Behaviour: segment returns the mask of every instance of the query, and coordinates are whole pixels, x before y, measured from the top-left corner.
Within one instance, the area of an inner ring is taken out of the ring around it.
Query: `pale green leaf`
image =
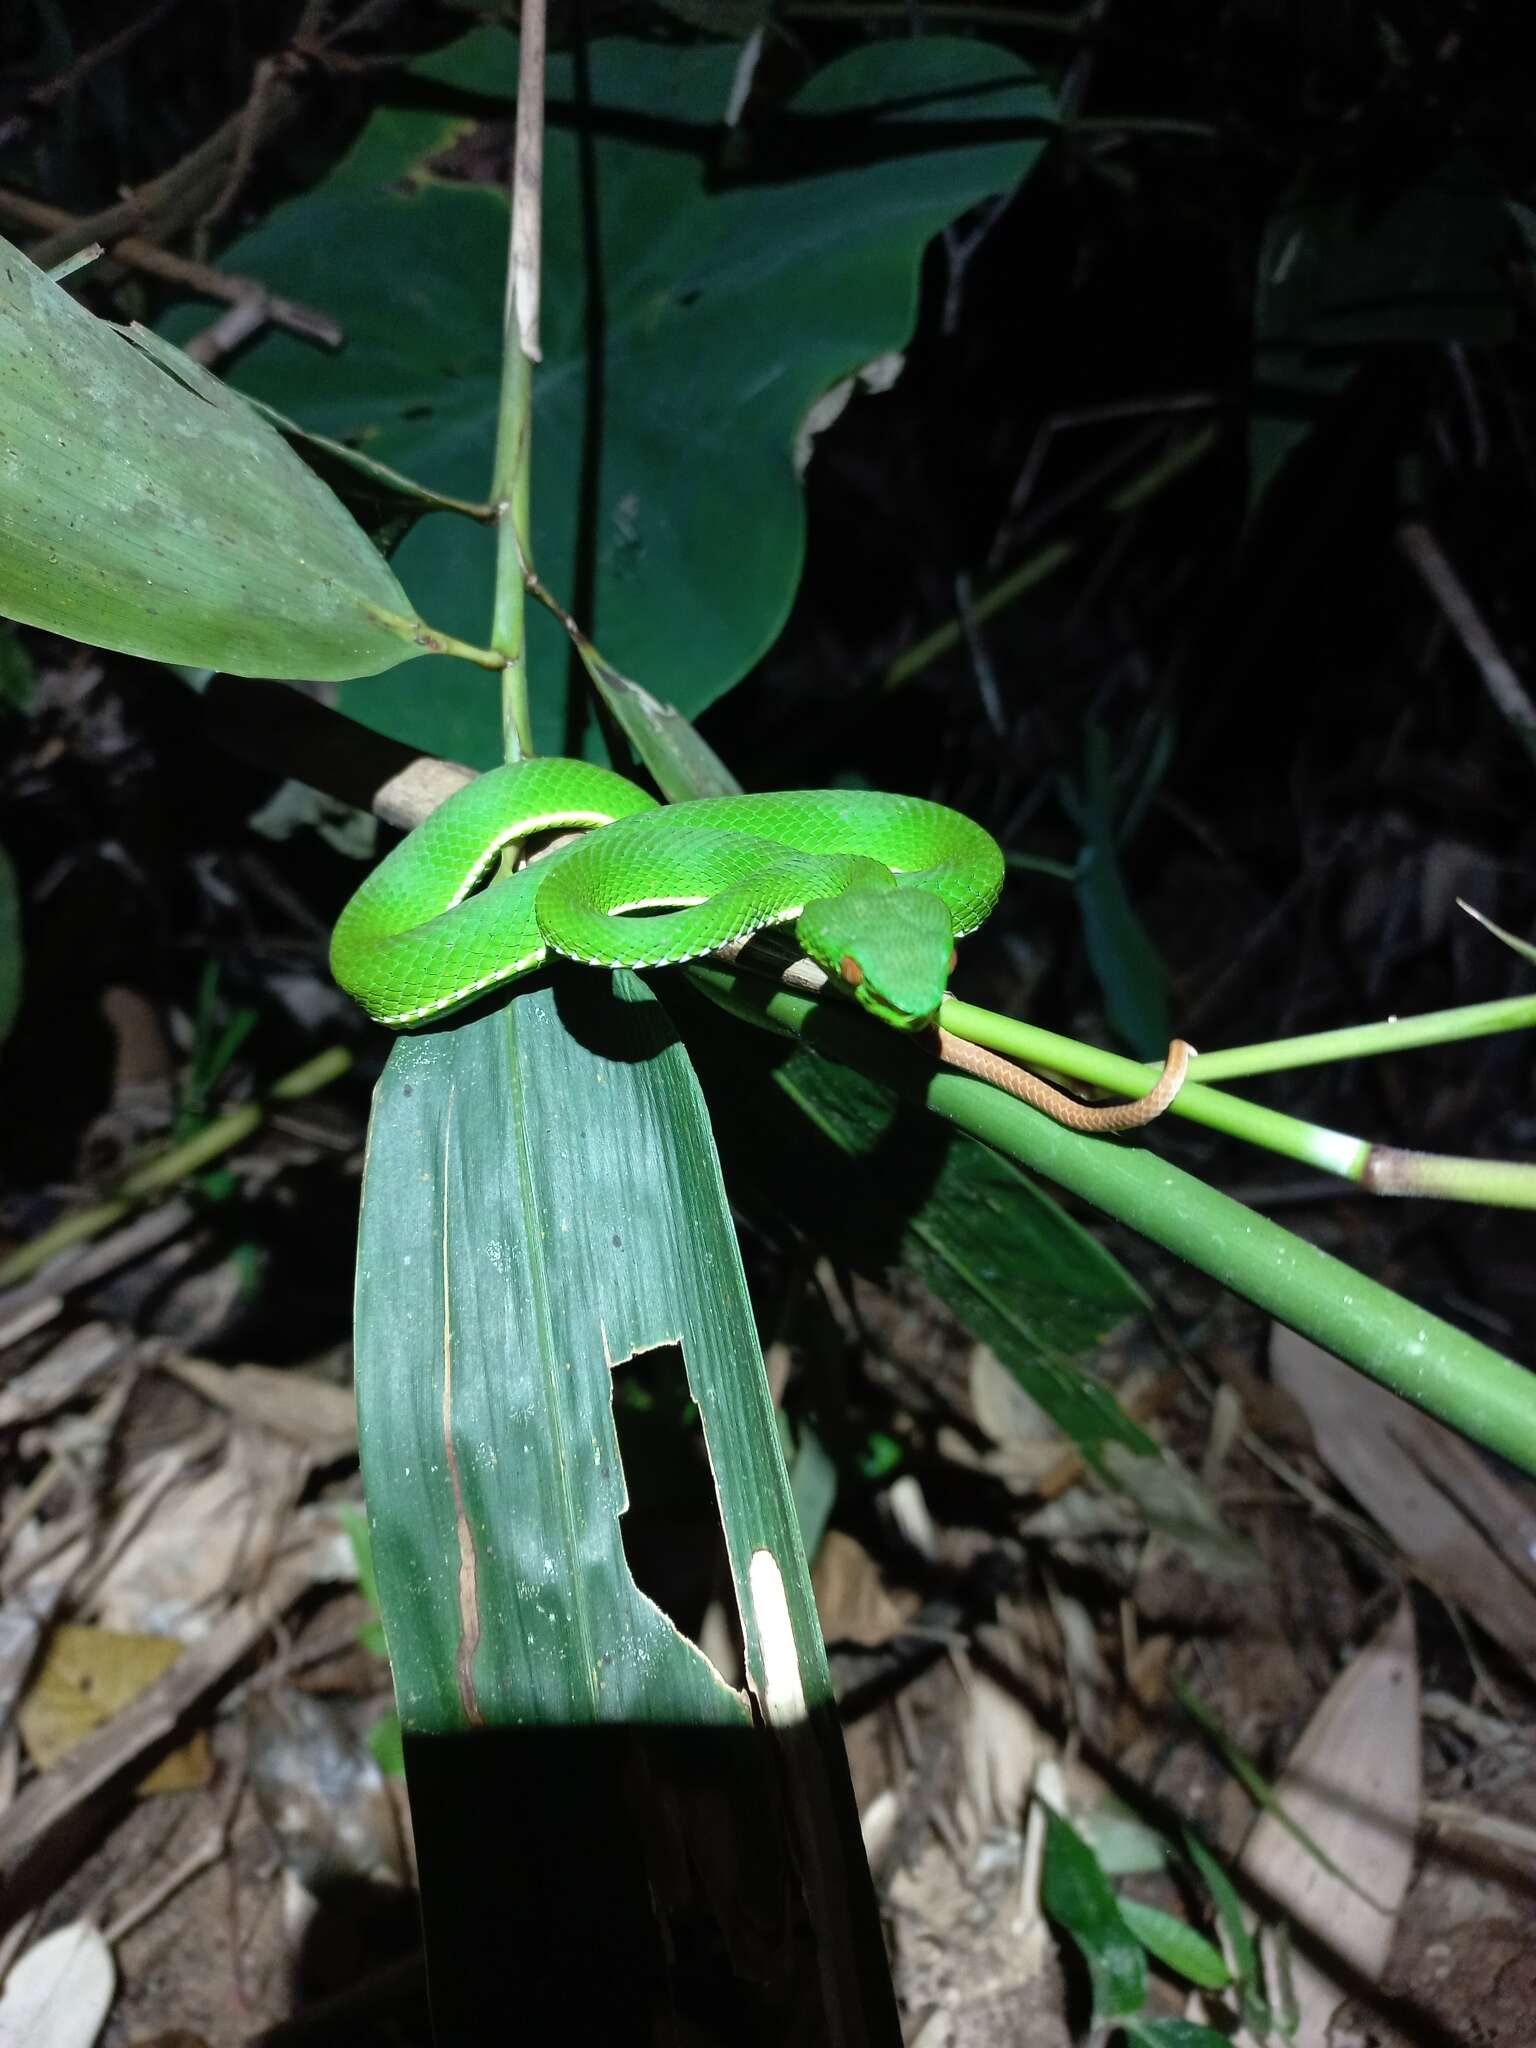
[[[1230,1973],[1218,1949],[1185,1921],[1135,1899],[1121,1896],[1118,1901],[1121,1916],[1142,1945],[1160,1962],[1195,1985],[1208,1989],[1222,1988],[1230,1981]]]
[[[168,343],[140,328],[125,332],[95,318],[10,244],[0,240],[0,611],[22,622],[120,652],[245,675],[339,679],[375,674],[423,651],[410,637],[421,626],[396,578],[348,513],[249,404]]]

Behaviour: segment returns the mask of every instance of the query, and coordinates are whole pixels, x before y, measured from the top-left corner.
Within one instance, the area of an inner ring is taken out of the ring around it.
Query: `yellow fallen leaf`
[[[51,1768],[82,1740],[112,1719],[175,1661],[184,1645],[166,1636],[121,1633],[78,1625],[62,1625],[52,1632],[45,1655],[17,1709],[16,1721],[29,1757],[40,1771]],[[188,1743],[164,1758],[136,1789],[142,1795],[202,1788],[212,1777],[212,1760],[205,1732],[199,1730]]]

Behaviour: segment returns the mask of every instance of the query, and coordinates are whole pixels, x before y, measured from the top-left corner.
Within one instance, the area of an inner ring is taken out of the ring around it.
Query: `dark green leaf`
[[[979,41],[938,36],[873,43],[829,65],[779,120],[753,133],[750,160],[734,181],[719,175],[726,109],[738,56],[734,48],[599,41],[591,51],[593,193],[585,192],[576,73],[568,55],[549,60],[541,368],[536,378],[533,474],[534,560],[543,580],[618,667],[686,714],[710,703],[750,668],[783,624],[799,573],[805,520],[790,448],[805,411],[833,384],[911,336],[923,246],[958,213],[1019,180],[1038,155],[1052,100],[1021,60]],[[502,30],[482,29],[416,65],[413,88],[455,110],[379,112],[337,172],[225,253],[231,266],[324,307],[346,327],[347,349],[332,363],[283,333],[263,338],[239,369],[240,382],[286,415],[463,499],[486,493],[499,380],[507,211],[502,193],[433,178],[430,164],[461,132],[464,91],[498,115],[515,92],[516,46]],[[495,679],[444,664],[430,690],[389,680],[344,693],[354,716],[423,748],[483,766],[501,758]],[[406,585],[431,600],[432,622],[480,641],[491,602],[490,538],[462,518],[425,517],[394,558]],[[567,649],[552,619],[529,621],[536,743],[542,750],[571,751]],[[601,397],[587,370],[598,311],[603,318]]]
[[[1144,1951],[1123,1920],[1116,1898],[1090,1850],[1065,1820],[1050,1814],[1042,1886],[1042,1903],[1047,1914],[1072,1938],[1087,1964],[1093,1991],[1093,2017],[1096,2025],[1139,2013],[1146,1999],[1147,1977]]]
[[[1171,1037],[1168,971],[1128,895],[1120,861],[1116,797],[1111,770],[1108,737],[1100,726],[1089,727],[1087,772],[1083,794],[1069,793],[1069,805],[1085,839],[1075,879],[1089,961],[1104,996],[1110,1024],[1139,1057],[1149,1059],[1163,1055]]]
[[[698,1086],[663,1012],[636,979],[574,969],[467,1021],[396,1044],[375,1097],[358,1245],[357,1400],[373,1554],[405,1741],[438,2027],[451,2038],[473,2038],[473,2015],[504,1990],[515,1931],[518,2023],[539,2039],[579,1957],[588,1977],[582,2022],[609,2039],[621,2005],[643,2033],[648,2000],[680,1995],[676,1972],[723,1964],[746,1941],[776,1996],[820,1953],[841,1996],[866,2012],[871,2043],[894,2042],[895,2025],[813,1602],[736,1244]],[[620,1525],[630,1498],[614,1414],[614,1380],[637,1355],[677,1346],[700,1417],[736,1596],[752,1705],[634,1582]],[[708,1874],[696,1893],[676,1880],[684,1869]]]

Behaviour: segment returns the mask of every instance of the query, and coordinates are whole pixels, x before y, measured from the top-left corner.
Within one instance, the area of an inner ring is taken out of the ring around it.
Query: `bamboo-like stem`
[[[804,1040],[823,1056],[857,1067],[1158,1243],[1417,1406],[1536,1475],[1536,1374],[1146,1150],[1076,1134],[981,1081],[947,1071],[899,1034],[865,1020],[849,1005],[811,1001],[738,976],[694,966],[689,977],[729,1008]]]
[[[1201,1056],[1201,1079],[1214,1082],[1460,1041],[1511,1030],[1536,1027],[1536,996],[1521,996],[1417,1015],[1221,1050]]]
[[[133,1213],[140,1205],[198,1173],[252,1136],[277,1105],[301,1098],[331,1084],[352,1066],[352,1054],[345,1048],[333,1046],[274,1083],[263,1101],[244,1104],[219,1115],[190,1137],[166,1148],[132,1169],[108,1198],[87,1208],[71,1211],[0,1261],[0,1289],[21,1283],[69,1248],[98,1237]]]
[[[544,112],[545,0],[524,0],[521,22],[519,81],[512,179],[508,269],[503,326],[503,365],[492,495],[498,513],[492,645],[507,661],[502,678],[503,757],[511,763],[532,754],[527,663],[524,564],[530,557],[532,394],[533,365],[540,359],[538,332]]]
[[[1366,1054],[1450,1041],[1536,1023],[1536,1003],[1526,997],[1196,1057],[1190,1071],[1201,1079],[1186,1082],[1168,1112],[1349,1180],[1378,1195],[1445,1199],[1536,1210],[1536,1167],[1529,1163],[1424,1153],[1379,1145],[1217,1090],[1210,1081]],[[1146,1091],[1155,1069],[993,1011],[948,999],[940,1012],[944,1029],[953,1036],[1025,1064],[1133,1097]]]

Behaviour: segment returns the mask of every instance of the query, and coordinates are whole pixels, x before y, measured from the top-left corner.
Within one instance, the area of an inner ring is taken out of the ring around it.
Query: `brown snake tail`
[[[1163,1072],[1147,1094],[1129,1103],[1092,1107],[1055,1088],[1011,1060],[936,1027],[939,1058],[949,1066],[994,1085],[1070,1129],[1087,1134],[1113,1134],[1142,1127],[1162,1114],[1177,1096],[1185,1080],[1194,1049],[1180,1038],[1169,1045]]]

